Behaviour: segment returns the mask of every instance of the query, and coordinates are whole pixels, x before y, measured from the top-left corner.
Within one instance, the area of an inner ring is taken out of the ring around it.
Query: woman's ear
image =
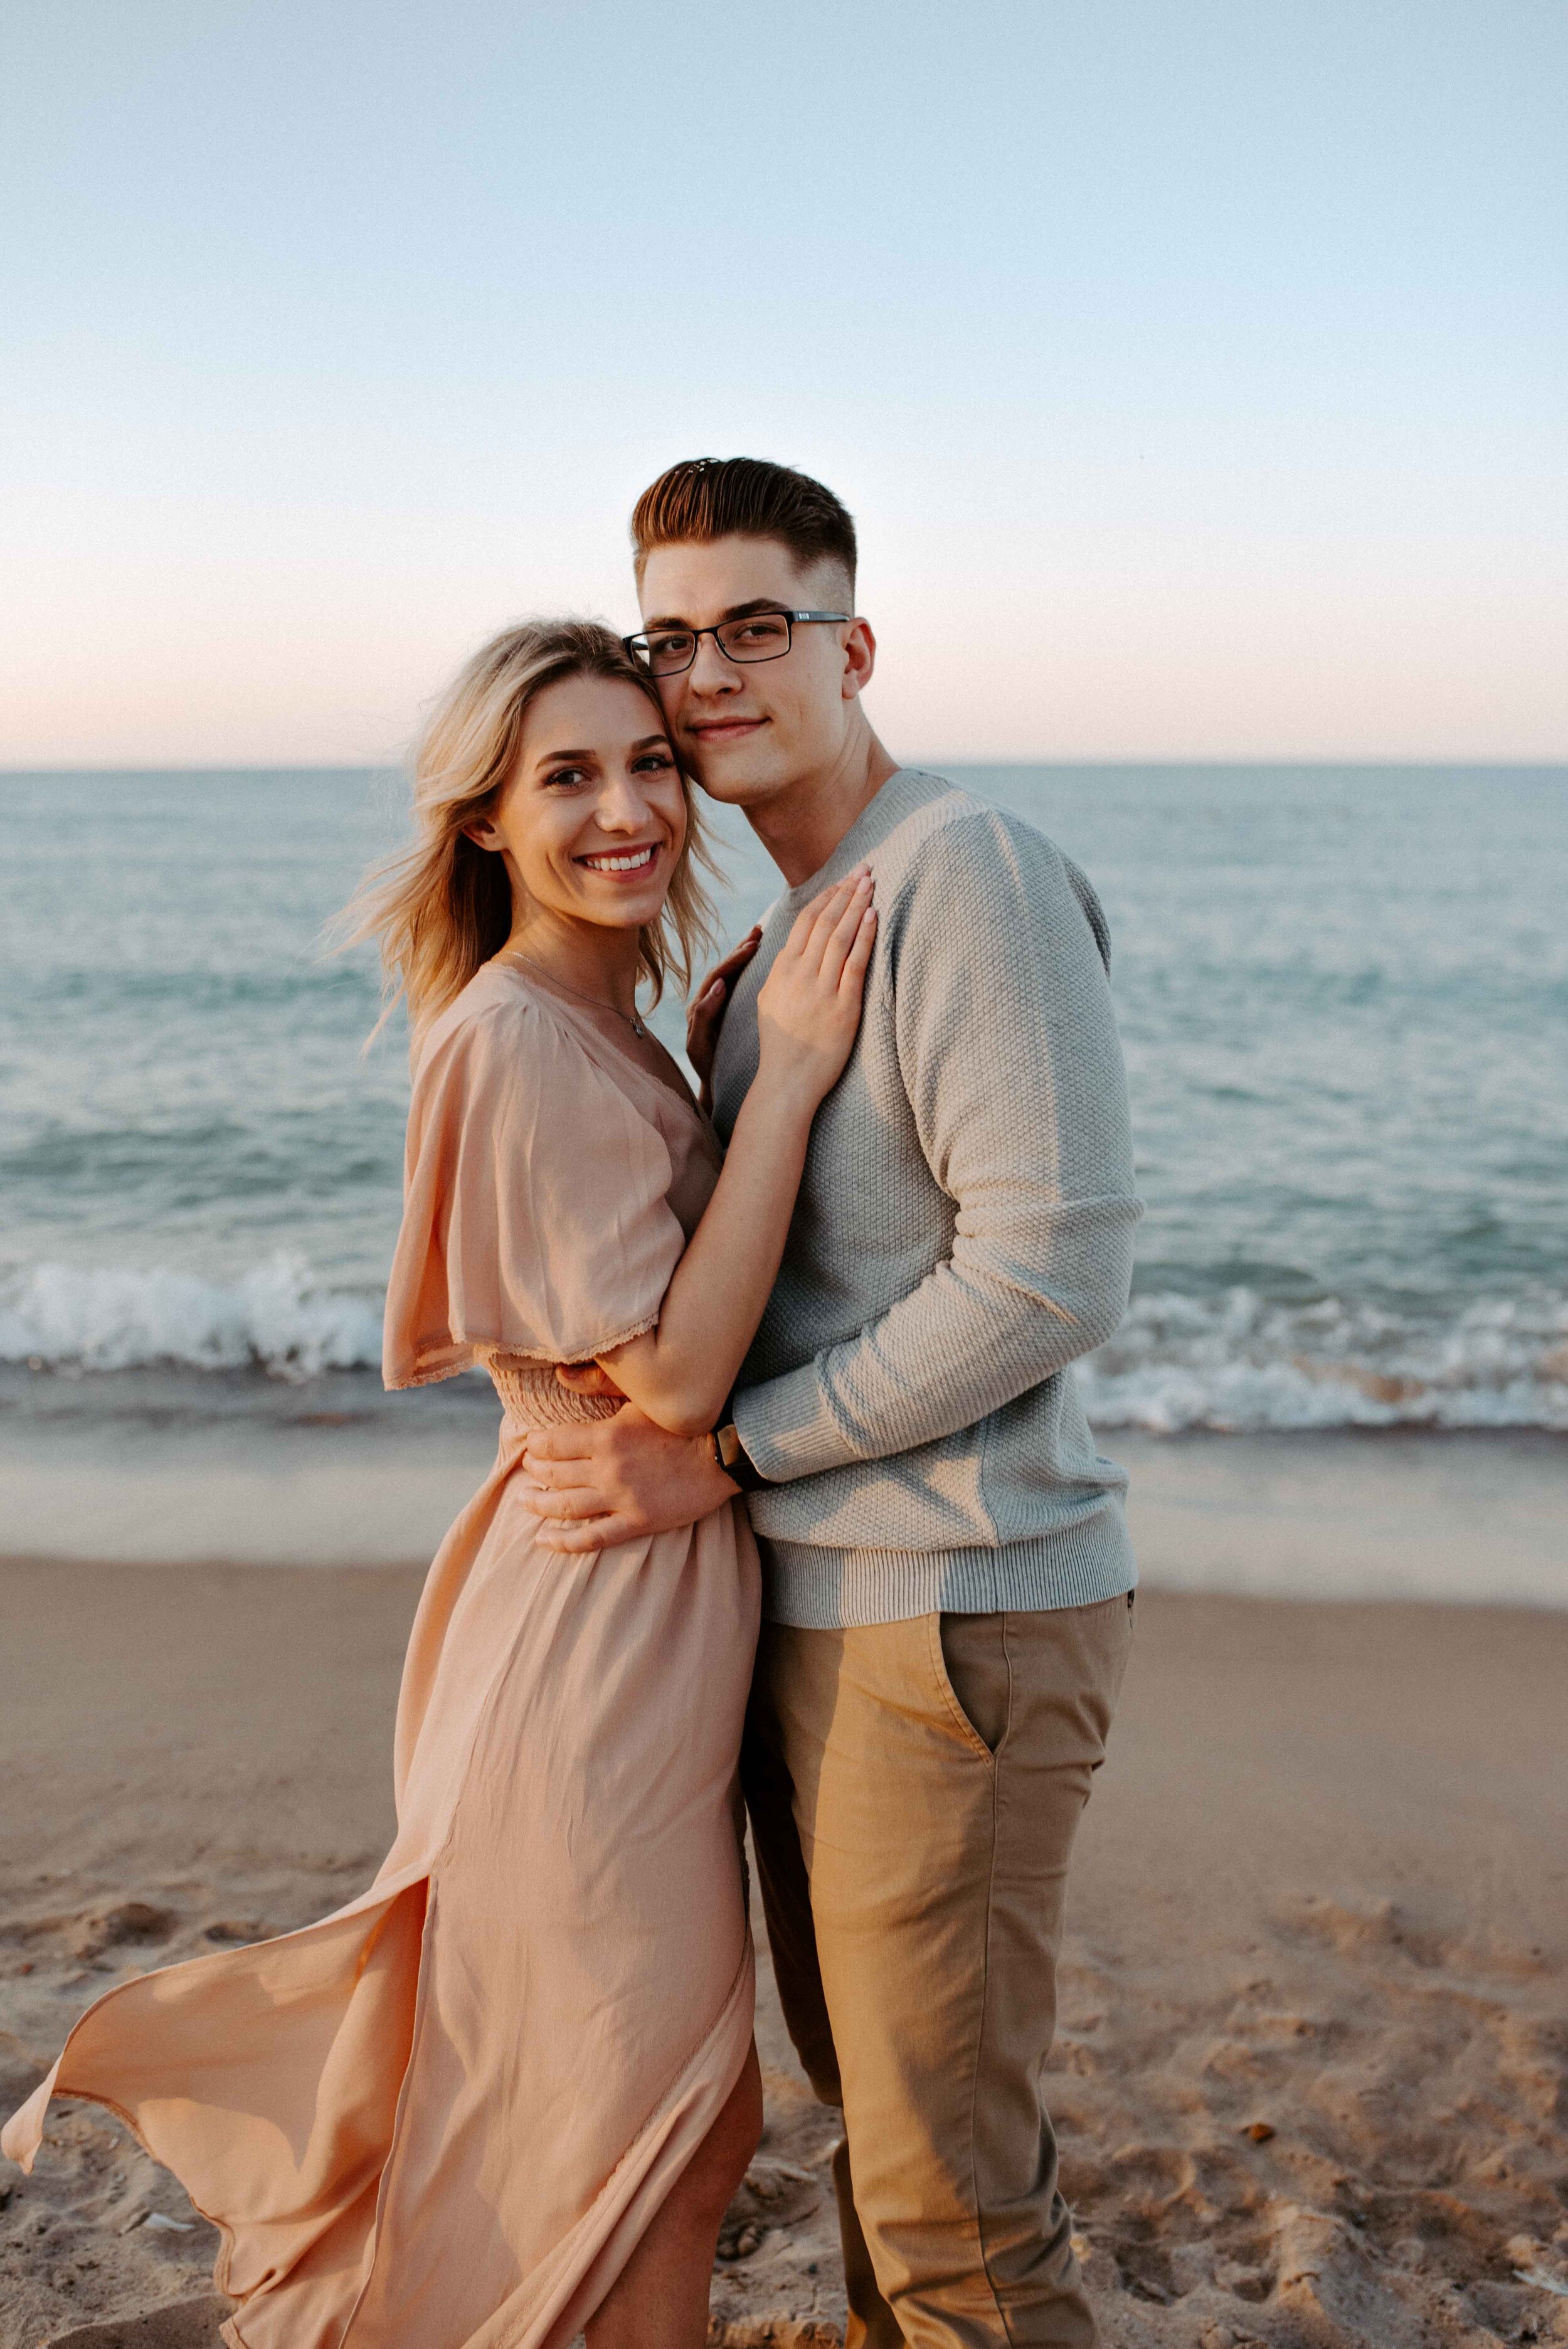
[[[461,826],[462,835],[482,849],[493,853],[500,853],[504,844],[492,821],[486,817]]]

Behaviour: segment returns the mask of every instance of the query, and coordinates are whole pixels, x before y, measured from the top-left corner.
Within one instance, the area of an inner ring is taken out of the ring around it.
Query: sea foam
[[[282,1253],[228,1286],[170,1269],[80,1268],[50,1262],[21,1268],[0,1279],[0,1361],[42,1369],[109,1372],[165,1364],[211,1371],[258,1368],[276,1377],[301,1381],[325,1371],[378,1367],[381,1351],[380,1300],[317,1287],[302,1259]]]
[[[1208,1298],[1166,1293],[1135,1297],[1118,1337],[1078,1365],[1080,1392],[1091,1423],[1168,1435],[1199,1428],[1226,1432],[1319,1430],[1339,1427],[1533,1428],[1568,1432],[1568,1298],[1544,1293],[1475,1302],[1450,1322],[1409,1319],[1367,1304],[1350,1306],[1332,1298],[1292,1308],[1237,1287]],[[381,1301],[377,1296],[320,1285],[301,1257],[282,1253],[228,1285],[170,1269],[82,1268],[47,1262],[0,1275],[0,1361],[68,1374],[169,1366],[218,1372],[250,1369],[296,1382],[324,1371],[379,1368]]]
[[[1197,1428],[1231,1432],[1408,1426],[1452,1429],[1532,1428],[1568,1431],[1568,1298],[1548,1293],[1476,1300],[1449,1321],[1408,1318],[1365,1302],[1352,1307],[1333,1297],[1297,1308],[1265,1299],[1243,1287],[1214,1297],[1156,1294],[1136,1297],[1116,1338],[1082,1363],[1078,1375],[1087,1413],[1100,1427],[1130,1426],[1163,1435]]]

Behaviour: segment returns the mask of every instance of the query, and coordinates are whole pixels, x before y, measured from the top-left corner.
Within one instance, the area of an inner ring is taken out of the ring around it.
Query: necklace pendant
[[[647,1031],[639,1015],[634,1011],[630,1016],[630,1022],[634,1034],[639,1039],[645,1039]]]

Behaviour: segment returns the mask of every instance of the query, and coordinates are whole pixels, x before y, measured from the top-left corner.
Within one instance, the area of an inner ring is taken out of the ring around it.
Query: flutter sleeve
[[[666,1198],[673,1175],[668,1150],[657,1129],[561,1024],[521,997],[468,1017],[449,1015],[433,1029],[417,1064],[407,1134],[404,1214],[388,1287],[384,1333],[384,1379],[389,1389],[432,1382],[500,1354],[549,1362],[585,1361],[654,1327],[686,1237]]]

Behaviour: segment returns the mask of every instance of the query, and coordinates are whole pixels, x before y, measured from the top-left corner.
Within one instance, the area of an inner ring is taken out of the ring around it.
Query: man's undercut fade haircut
[[[852,601],[857,565],[857,544],[853,520],[841,501],[822,484],[793,469],[751,458],[702,459],[681,461],[668,469],[638,498],[631,525],[635,568],[639,579],[647,556],[658,547],[679,543],[707,543],[734,534],[765,537],[784,544],[803,569],[830,558],[846,573]]]

